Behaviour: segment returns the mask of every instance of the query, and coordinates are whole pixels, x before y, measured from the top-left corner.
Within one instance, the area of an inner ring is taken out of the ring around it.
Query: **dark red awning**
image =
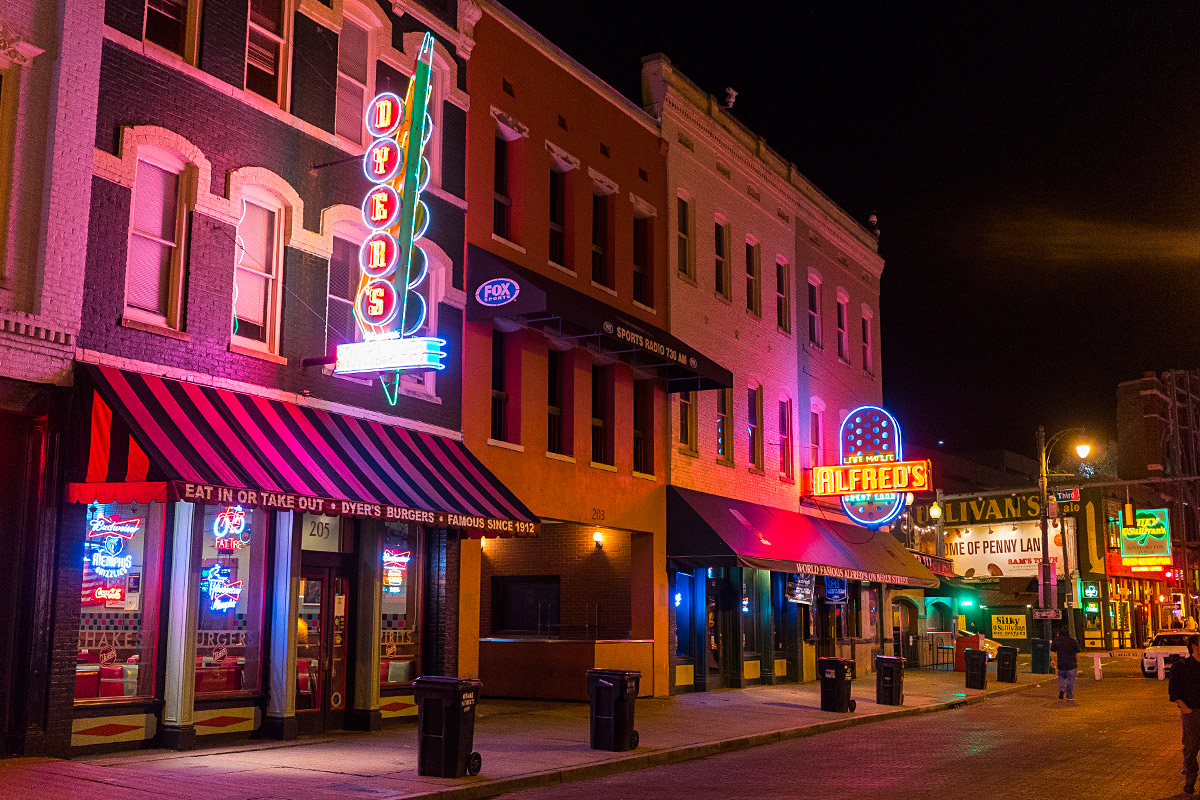
[[[68,485],[68,501],[77,502],[177,498],[218,502],[230,497],[246,504],[415,521],[463,529],[475,535],[532,535],[538,528],[537,518],[459,442],[445,437],[268,398],[100,366],[84,366],[92,387],[89,448],[85,481]]]
[[[888,533],[873,531],[838,521],[676,487],[669,487],[667,557],[676,565],[691,567],[738,565],[774,571],[805,573],[926,588],[936,587],[939,580]]]

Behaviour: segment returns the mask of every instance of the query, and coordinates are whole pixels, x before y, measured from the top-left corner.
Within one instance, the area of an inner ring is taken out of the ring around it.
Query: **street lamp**
[[[1049,456],[1053,448],[1064,435],[1074,432],[1082,433],[1084,429],[1080,427],[1063,429],[1046,440],[1044,427],[1039,425],[1037,433],[1039,456],[1039,489],[1041,505],[1040,514],[1041,542],[1041,562],[1039,570],[1040,604],[1041,608],[1058,608],[1057,593],[1052,594],[1051,583],[1054,576],[1052,563],[1049,556],[1048,518],[1047,509],[1048,500]],[[1090,444],[1080,443],[1076,447],[1076,453],[1083,460],[1090,452]],[[1046,640],[1051,639],[1051,620],[1046,617],[1043,621],[1043,635]],[[1060,527],[1061,531],[1065,541],[1065,527]]]

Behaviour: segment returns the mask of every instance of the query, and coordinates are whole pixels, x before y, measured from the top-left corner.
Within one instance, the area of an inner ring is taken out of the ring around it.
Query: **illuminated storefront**
[[[532,515],[459,442],[253,396],[107,368],[88,368],[80,375],[86,394],[87,450],[80,453],[79,480],[68,484],[65,530],[80,546],[73,748],[152,740],[184,749],[203,736],[254,732],[279,737],[337,728],[375,729],[384,719],[415,714],[411,687],[431,643],[423,632],[444,611],[426,589],[431,569],[444,560],[448,543],[460,537],[537,535]]]

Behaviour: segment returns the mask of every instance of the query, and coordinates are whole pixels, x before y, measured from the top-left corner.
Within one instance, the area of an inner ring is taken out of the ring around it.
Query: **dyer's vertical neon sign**
[[[376,96],[366,109],[365,124],[373,139],[363,158],[363,172],[372,185],[362,203],[363,218],[371,232],[360,248],[360,281],[353,310],[364,341],[338,345],[335,373],[380,372],[386,397],[393,406],[397,402],[401,370],[444,369],[444,340],[430,336],[415,336],[427,319],[427,307],[420,290],[428,274],[428,258],[419,243],[430,224],[429,209],[420,198],[430,178],[430,164],[423,154],[432,132],[432,120],[427,110],[430,99],[431,69],[434,39],[426,32],[404,100],[388,91]]]

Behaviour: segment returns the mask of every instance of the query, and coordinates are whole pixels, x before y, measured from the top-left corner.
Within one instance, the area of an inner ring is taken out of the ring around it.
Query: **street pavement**
[[[523,800],[618,800],[622,798],[785,798],[792,800],[807,798],[905,798],[1003,798],[1007,800],[1069,800],[1083,798],[1145,800],[1182,796],[1179,714],[1166,698],[1166,683],[1142,678],[1133,658],[1109,665],[1100,683],[1081,676],[1074,703],[1059,700],[1053,684],[932,715],[885,720],[868,727],[849,729],[679,764],[503,796]],[[1092,666],[1085,656],[1082,667]]]
[[[189,751],[143,750],[72,759],[11,759],[0,762],[0,797],[50,800],[118,794],[123,800],[184,797],[211,800],[447,797],[480,798],[530,790],[529,796],[580,797],[965,797],[1044,798],[1095,797],[1163,798],[1180,787],[1178,716],[1165,700],[1165,684],[1140,677],[1134,658],[1104,659],[1107,678],[1097,683],[1090,679],[1090,657],[1084,657],[1077,705],[1058,704],[1051,676],[1031,675],[1023,658],[1016,685],[996,683],[993,664],[987,690],[966,690],[961,672],[907,670],[903,707],[875,705],[874,674],[854,683],[857,710],[849,714],[820,711],[818,684],[786,685],[638,700],[635,713],[641,746],[628,754],[590,750],[587,704],[481,700],[473,746],[483,757],[479,776],[444,780],[416,774],[416,725],[408,724],[372,734],[340,734],[288,742],[256,741]]]

